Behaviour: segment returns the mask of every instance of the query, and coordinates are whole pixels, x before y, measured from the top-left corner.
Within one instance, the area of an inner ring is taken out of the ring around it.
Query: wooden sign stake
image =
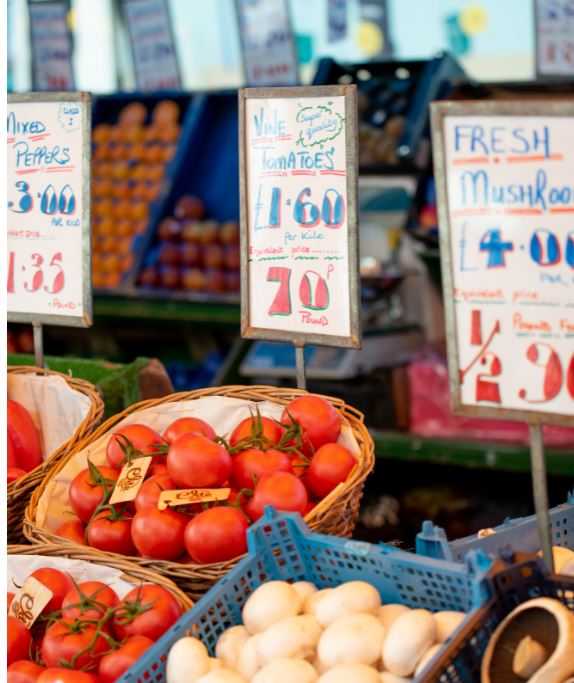
[[[529,424],[530,437],[531,465],[534,504],[543,556],[550,572],[554,573],[554,566],[552,550],[552,539],[550,529],[549,505],[548,501],[546,467],[544,451],[542,428],[541,424]]]
[[[296,363],[296,374],[297,388],[299,389],[306,390],[306,375],[305,368],[304,349],[304,345],[297,344],[295,345]]]
[[[43,336],[43,331],[41,323],[37,322],[33,322],[33,339],[34,347],[35,363],[37,367],[44,368]]]

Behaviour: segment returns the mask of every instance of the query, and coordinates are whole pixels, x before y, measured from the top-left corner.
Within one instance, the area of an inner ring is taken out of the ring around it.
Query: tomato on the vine
[[[7,483],[10,483],[16,481],[22,477],[26,475],[26,471],[20,468],[16,467],[7,467]]]
[[[52,592],[52,597],[42,611],[43,615],[60,609],[64,598],[69,591],[73,588],[73,583],[69,576],[63,572],[57,569],[48,567],[41,567],[30,574]]]
[[[153,475],[142,483],[134,501],[136,511],[140,511],[142,508],[151,506],[156,508],[161,492],[167,490],[172,490],[176,488],[176,484],[172,478],[167,474]]]
[[[7,616],[7,663],[9,665],[19,660],[29,659],[32,640],[31,634],[22,622],[13,616]]]
[[[90,465],[75,476],[70,485],[68,493],[70,505],[72,509],[79,519],[86,524],[89,522],[95,510],[103,500],[104,496],[104,487],[108,493],[112,491],[119,476],[119,471],[110,467]]]
[[[63,617],[71,619],[80,618],[86,620],[96,620],[101,619],[108,609],[115,607],[119,600],[117,595],[111,587],[99,581],[86,581],[75,585],[65,596],[62,603],[62,613]]]
[[[284,428],[272,419],[268,417],[257,415],[253,415],[239,422],[229,437],[229,443],[231,447],[236,447],[241,441],[246,442],[252,440],[256,441],[264,448],[271,448],[277,445],[284,433]]]
[[[245,514],[237,508],[226,506],[216,506],[200,513],[190,520],[185,530],[185,546],[190,556],[198,563],[213,563],[227,561],[244,554],[247,549],[247,540],[246,535],[248,524]]]
[[[98,630],[97,624],[74,619],[62,618],[48,627],[42,641],[41,650],[42,659],[48,667],[58,667],[65,663],[73,668],[91,671],[96,669],[100,658],[110,647],[106,639]]]
[[[159,434],[149,427],[141,424],[129,424],[115,430],[110,438],[106,447],[106,456],[109,466],[115,468],[120,468],[124,465],[127,458],[131,455],[135,455],[134,451],[138,451],[145,455],[152,455],[158,452],[158,447],[162,446],[162,440]]]
[[[319,448],[314,455],[305,476],[305,483],[311,492],[320,498],[326,497],[337,485],[346,480],[356,463],[352,453],[345,447],[336,443],[330,443]]]
[[[29,660],[18,660],[8,666],[6,683],[35,683],[39,676],[45,669],[45,668]]]
[[[292,472],[291,460],[287,454],[277,450],[271,449],[264,451],[254,448],[241,451],[233,456],[233,462],[231,480],[232,485],[239,489],[252,489],[259,480],[264,476],[277,471]]]
[[[113,628],[119,639],[123,640],[130,636],[141,635],[155,641],[165,633],[179,618],[184,611],[175,596],[164,587],[153,584],[144,584],[131,590],[120,602],[113,618]]]
[[[36,683],[99,683],[96,676],[85,671],[80,671],[68,668],[56,667],[51,667],[44,670],[39,676]]]
[[[164,511],[152,506],[147,506],[140,509],[133,518],[131,532],[134,545],[143,556],[164,560],[174,560],[185,552],[184,540],[184,532],[189,519],[186,515],[177,512],[168,507]]]
[[[253,522],[263,515],[265,506],[272,505],[278,510],[297,512],[303,515],[308,502],[308,496],[304,485],[295,475],[285,472],[277,472],[261,479],[255,487],[252,497],[247,504],[246,511]]]
[[[232,465],[231,457],[224,447],[205,437],[192,434],[184,434],[170,445],[167,456],[167,462],[168,472],[179,487],[186,488],[218,487],[228,480]]]
[[[87,527],[87,539],[90,546],[103,551],[117,553],[125,555],[134,555],[136,551],[131,535],[131,528],[132,520],[124,517],[116,509],[104,509],[94,517]]]
[[[194,433],[213,440],[216,436],[214,429],[206,422],[200,418],[190,417],[183,417],[175,420],[163,432],[162,437],[169,445],[182,435],[189,433]]]
[[[313,452],[327,443],[333,443],[337,441],[341,428],[341,417],[332,404],[319,396],[313,395],[303,395],[292,400],[285,408],[282,415],[281,422],[289,426],[293,421],[301,427],[304,449],[307,453]]]
[[[56,529],[54,533],[59,536],[80,545],[86,545],[85,532],[85,525],[78,519],[72,519],[64,522]]]
[[[136,635],[128,638],[124,644],[114,651],[103,656],[99,663],[98,676],[100,683],[113,683],[121,677],[141,656],[150,647],[155,644],[153,640],[144,636]]]
[[[24,406],[13,400],[7,399],[7,428],[8,438],[11,444],[15,461],[15,466],[27,472],[31,471],[42,463],[42,447],[39,433],[29,412]]]

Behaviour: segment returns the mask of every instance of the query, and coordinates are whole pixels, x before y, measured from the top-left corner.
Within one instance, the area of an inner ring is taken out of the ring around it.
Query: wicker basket
[[[31,366],[8,366],[9,375],[29,374],[60,377],[64,380],[72,391],[81,393],[89,398],[90,406],[87,413],[68,440],[63,443],[55,450],[37,467],[19,479],[7,485],[7,532],[8,542],[15,543],[24,541],[22,526],[25,510],[32,492],[58,463],[75,448],[77,444],[90,435],[96,426],[101,422],[104,412],[104,404],[98,390],[89,382],[60,373]]]
[[[305,518],[308,525],[314,531],[350,538],[357,519],[365,480],[374,465],[374,447],[373,442],[363,422],[363,415],[337,398],[324,397],[335,406],[351,429],[359,448],[357,465],[346,481],[321,501]],[[36,519],[38,503],[50,480],[63,468],[73,455],[104,435],[126,417],[145,409],[154,408],[170,403],[194,400],[209,396],[222,396],[257,402],[266,401],[280,406],[289,403],[294,398],[308,393],[300,390],[260,386],[226,386],[175,394],[156,400],[140,402],[102,424],[90,437],[79,444],[42,483],[33,494],[25,514],[24,533],[30,541],[72,545],[69,542],[38,526]],[[148,567],[168,577],[194,598],[202,595],[231,568],[237,563],[237,559],[227,562],[204,565],[185,564],[142,558],[130,558],[130,562]],[[105,553],[106,563],[112,566],[121,556]],[[84,551],[80,545],[68,550],[73,556]]]
[[[145,567],[140,566],[124,558],[114,563],[113,568],[122,571],[121,578],[135,586],[143,582],[156,584],[170,591],[186,611],[192,607],[193,603],[186,594],[181,591],[173,582],[161,575]],[[8,554],[21,555],[32,555],[53,558],[66,558],[83,561],[89,564],[107,565],[103,554],[88,547],[84,548],[82,552],[77,551],[77,545],[74,549],[74,553],[70,553],[70,548],[63,545],[42,544],[34,545],[8,545]]]

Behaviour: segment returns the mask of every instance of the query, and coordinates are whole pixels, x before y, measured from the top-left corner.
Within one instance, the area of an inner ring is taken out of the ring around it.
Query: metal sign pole
[[[43,336],[42,326],[39,322],[33,322],[33,338],[34,346],[35,362],[37,367],[44,368]]]
[[[531,462],[534,504],[536,514],[541,545],[544,559],[550,571],[554,574],[554,564],[553,560],[547,487],[546,465],[545,461],[542,428],[541,424],[529,424],[530,436]]]
[[[295,345],[296,361],[296,374],[297,388],[299,389],[306,390],[306,377],[305,370],[304,349],[304,345]]]

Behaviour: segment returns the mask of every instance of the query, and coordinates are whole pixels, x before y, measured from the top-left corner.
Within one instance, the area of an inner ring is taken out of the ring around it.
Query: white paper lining
[[[133,413],[117,424],[112,431],[127,424],[140,423],[147,425],[161,434],[171,422],[181,417],[191,416],[200,418],[209,423],[220,436],[228,437],[238,423],[247,417],[258,408],[262,416],[280,419],[284,407],[268,402],[254,402],[235,398],[216,396],[210,396],[188,401],[167,403]],[[36,521],[38,526],[52,532],[63,522],[71,518],[73,514],[68,502],[68,488],[74,477],[87,466],[88,457],[96,465],[106,465],[105,449],[111,433],[107,433],[74,455],[64,468],[56,474],[48,484],[38,503]],[[360,449],[350,426],[344,424],[338,441],[352,452],[358,460]]]

